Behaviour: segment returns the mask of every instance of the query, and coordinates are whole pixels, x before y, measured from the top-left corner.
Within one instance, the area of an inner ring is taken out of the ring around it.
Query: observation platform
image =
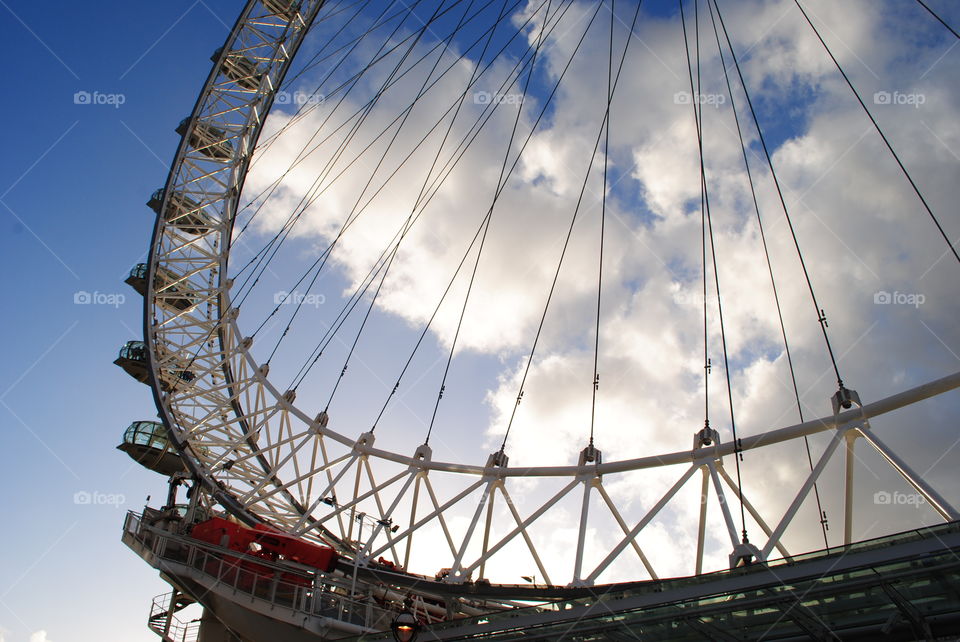
[[[345,566],[333,574],[308,574],[292,583],[288,577],[305,569],[279,564],[272,580],[244,584],[236,570],[225,573],[230,564],[228,552],[179,534],[167,524],[129,513],[122,540],[180,591],[191,594],[233,631],[247,631],[252,641],[267,633],[289,640],[390,640],[391,600],[414,589],[437,605],[444,595],[459,602],[469,614],[487,602],[490,612],[427,622],[420,639],[439,640],[612,640],[657,639],[686,640],[933,639],[960,634],[960,521],[922,528],[847,546],[700,576],[579,588],[444,583],[396,572],[363,568],[352,586]],[[545,592],[568,597],[524,608],[503,609],[504,598],[540,602]]]

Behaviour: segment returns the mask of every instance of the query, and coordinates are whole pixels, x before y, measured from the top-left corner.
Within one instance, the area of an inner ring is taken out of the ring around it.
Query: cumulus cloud
[[[392,356],[367,356],[377,394],[387,395],[420,330],[431,318],[429,340],[438,360],[458,341],[449,382],[479,389],[485,405],[445,410],[440,431],[481,464],[511,430],[506,448],[513,465],[572,465],[589,440],[600,241],[603,147],[594,152],[605,105],[608,14],[603,13],[576,55],[577,37],[592,14],[592,3],[577,3],[558,23],[539,59],[545,73],[517,116],[523,76],[512,70],[523,54],[515,48],[478,77],[484,64],[453,46],[419,64],[400,63],[412,79],[386,91],[349,142],[348,133],[387,74],[379,69],[342,100],[337,96],[301,119],[275,112],[267,123],[271,132],[287,129],[257,160],[246,193],[258,194],[284,176],[253,225],[260,242],[278,232],[309,195],[284,255],[304,266],[336,240],[330,260],[335,276],[322,282],[332,301],[364,285],[370,270],[389,261],[388,278],[372,281],[361,310],[378,290],[375,315],[406,330],[390,330]],[[722,345],[725,340],[738,435],[754,434],[800,421],[779,320],[786,326],[804,419],[826,415],[837,384],[817,319],[822,307],[844,382],[870,401],[957,369],[955,266],[919,202],[792,1],[721,4],[771,151],[793,227],[791,232],[736,77],[729,96],[709,19],[701,15],[702,79],[704,152],[714,240],[706,246],[711,425],[728,441],[731,427]],[[642,15],[612,107],[605,231],[594,441],[608,461],[687,449],[704,420],[703,301],[699,161],[679,16]],[[903,11],[862,2],[808,2],[809,11],[953,238],[960,232],[955,220],[958,87],[948,79],[959,64],[934,24],[916,15],[902,28]],[[921,406],[893,420],[877,420],[873,426],[928,471],[930,481],[955,495],[960,487],[934,459],[951,445],[941,417],[957,403]],[[779,516],[809,468],[803,444],[744,456],[744,489],[761,511]],[[671,543],[694,549],[700,475],[643,537],[654,551]],[[634,523],[680,473],[669,468],[603,480]],[[736,101],[781,306],[778,312],[731,106]],[[564,81],[487,219],[504,163],[511,166],[560,75]],[[818,546],[819,532],[811,501],[806,503],[806,528],[789,530],[787,541],[801,551]],[[881,534],[870,525],[880,518],[903,527],[918,515],[866,507],[860,536]],[[576,541],[576,532],[563,527],[579,510],[573,505],[551,524],[558,559]],[[291,332],[297,355],[317,328],[332,323],[329,307]],[[435,61],[451,70],[404,116]],[[716,510],[711,565],[723,566],[729,546]],[[900,483],[864,456],[864,486]],[[461,158],[458,147],[492,101],[500,104]],[[928,426],[929,446],[896,432],[907,423]],[[921,105],[872,100],[876,92],[925,97]],[[537,16],[525,39],[534,44],[545,22],[531,1],[522,16]],[[883,304],[881,293],[923,296],[923,305]],[[519,405],[517,399],[548,297],[552,296]],[[814,308],[795,246],[795,235],[817,296]],[[530,498],[549,495],[546,482],[521,482]],[[615,50],[624,44],[630,15],[615,25]],[[615,525],[591,536],[611,546],[619,535]],[[621,579],[643,574],[635,559],[614,574]],[[839,498],[826,493],[827,512],[840,524]],[[411,376],[438,383],[436,367]],[[307,141],[320,145],[293,168]],[[812,439],[813,458],[823,449],[823,439]],[[285,279],[299,273],[277,261]],[[722,301],[725,325],[721,334],[717,304]],[[671,562],[666,574],[691,571]],[[563,251],[565,256],[551,296],[551,286]],[[458,433],[458,423],[483,430]],[[434,43],[422,42],[416,51],[426,54]],[[579,210],[580,189],[593,162]],[[415,437],[426,421],[411,421]],[[471,76],[477,83],[459,100]],[[563,246],[576,210],[569,246]]]
[[[31,634],[29,638],[30,642],[51,642],[47,636],[47,632],[44,630],[40,630]]]

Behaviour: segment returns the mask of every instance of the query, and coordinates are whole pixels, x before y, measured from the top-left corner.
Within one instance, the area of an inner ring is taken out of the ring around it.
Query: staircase
[[[200,621],[196,620],[184,623],[173,614],[194,603],[190,597],[177,592],[173,592],[156,596],[153,601],[147,626],[165,642],[197,642],[199,638]]]

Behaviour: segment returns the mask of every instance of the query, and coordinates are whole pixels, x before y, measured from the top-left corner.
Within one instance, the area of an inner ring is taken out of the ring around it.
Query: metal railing
[[[154,598],[148,623],[148,627],[160,636],[164,641],[177,642],[197,642],[199,638],[200,625],[199,621],[184,622],[171,613],[170,602],[174,593],[167,593]]]
[[[389,627],[394,611],[382,608],[373,598],[355,599],[350,596],[349,583],[344,579],[292,562],[279,563],[202,542],[146,524],[138,513],[128,512],[124,525],[124,541],[134,549],[142,548],[141,557],[148,549],[157,559],[191,568],[213,583],[210,588],[224,590],[267,602],[270,606],[288,609],[296,616],[310,615],[327,618],[347,624],[349,629],[383,630]]]

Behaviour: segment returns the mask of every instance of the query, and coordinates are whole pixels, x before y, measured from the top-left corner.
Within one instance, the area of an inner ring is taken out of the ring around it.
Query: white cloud
[[[44,630],[40,630],[31,634],[29,638],[30,642],[51,642],[47,636],[47,632]]]
[[[930,265],[945,248],[890,156],[791,2],[724,4],[725,14],[765,130],[774,142],[773,159],[818,299],[828,315],[830,337],[847,385],[869,401],[957,369],[949,350],[960,352],[953,259]],[[612,175],[620,179],[608,198],[595,439],[607,461],[690,448],[691,436],[703,423],[702,309],[698,305],[701,264],[698,167],[692,109],[675,103],[677,93],[689,90],[677,18],[647,18],[642,23],[613,110]],[[458,342],[459,350],[496,359],[500,370],[487,379],[454,373],[452,382],[487,386],[485,411],[491,417],[483,437],[471,436],[480,461],[498,446],[512,414],[521,378],[596,137],[605,89],[606,41],[596,37],[574,61],[549,120],[538,130],[494,212]],[[737,422],[741,436],[799,421],[778,319],[729,102],[704,109],[705,152]],[[806,3],[816,24],[826,23],[836,54],[866,98],[876,91],[924,92],[923,107],[869,105],[954,237],[960,231],[951,217],[958,194],[954,153],[960,145],[957,86],[942,84],[957,60],[946,56],[926,82],[917,78],[939,54],[913,50],[915,40],[877,38],[896,34],[898,14],[881,12],[868,2]],[[586,444],[590,418],[601,182],[596,163],[506,449],[516,465],[570,465]],[[516,110],[504,103],[404,240],[376,303],[406,326],[417,330],[425,323],[489,208]],[[295,230],[291,252],[309,257],[328,244],[356,203],[363,204],[455,99],[473,69],[461,64],[416,110],[369,188],[363,186],[393,132],[387,125],[410,99],[410,88],[387,93],[331,175],[344,172],[313,204]],[[806,419],[826,414],[836,384],[794,245],[740,91],[735,90]],[[349,290],[359,284],[412,210],[444,130],[441,126],[399,171],[340,241],[332,257]],[[778,515],[805,473],[807,456],[795,447],[745,455],[743,485],[760,509]],[[288,176],[258,222],[260,234],[272,236],[314,182],[343,136],[338,134]],[[283,171],[332,108],[331,102],[299,122],[259,162],[247,182],[248,193],[258,193]],[[720,330],[714,308],[709,323],[711,424],[731,439]],[[931,463],[945,446],[935,407],[911,410],[912,423],[930,423],[931,447],[898,436],[894,421],[878,419],[873,427],[918,460]],[[618,502],[647,508],[679,473],[669,470],[608,480]],[[442,355],[453,340],[476,247],[431,328]],[[645,536],[653,548],[690,541],[691,506],[677,506]],[[726,92],[714,45],[703,45],[704,92]],[[577,41],[561,38],[543,53],[549,78],[556,79]],[[924,294],[921,307],[874,305],[878,291]],[[450,140],[457,142],[483,107],[467,99]],[[809,527],[789,540],[801,550],[817,546],[818,529]],[[576,537],[557,527],[552,543],[559,557]],[[347,162],[383,128],[389,133],[351,166]],[[529,132],[536,109],[527,108],[520,119],[518,142]],[[723,526],[711,563],[725,564]],[[947,474],[931,471],[936,482],[960,489]],[[375,84],[346,100],[356,109]],[[510,64],[501,60],[490,75],[505,78]],[[272,131],[288,123],[281,114],[268,121]],[[839,524],[833,493],[825,498]],[[323,132],[339,126],[339,110]],[[542,492],[542,485],[527,482],[531,494]],[[450,157],[455,143],[446,143],[442,158]]]

